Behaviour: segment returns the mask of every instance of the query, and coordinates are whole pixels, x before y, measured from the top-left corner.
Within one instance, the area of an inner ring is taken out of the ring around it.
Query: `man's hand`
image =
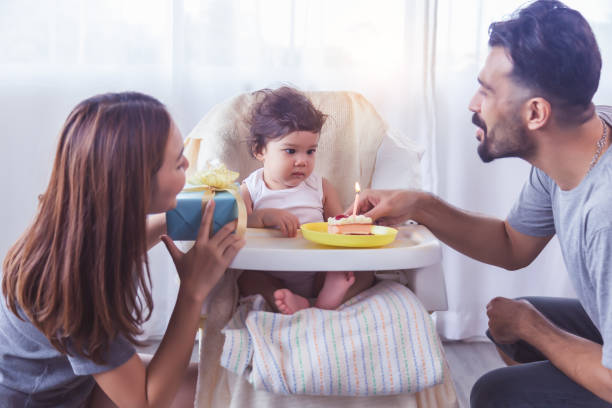
[[[496,297],[489,302],[486,308],[489,319],[488,323],[490,332],[493,337],[498,343],[505,344],[514,343],[522,338],[522,329],[525,324],[529,324],[531,321],[539,316],[539,312],[526,300],[516,300],[500,297]]]
[[[612,371],[602,365],[602,345],[588,339],[577,336],[558,327],[537,310],[532,304],[525,300],[514,300],[498,297],[491,300],[487,306],[487,314],[489,318],[489,327],[492,337],[499,343],[513,343],[520,339],[528,343],[543,354],[554,366],[574,381],[580,385],[608,402],[612,402]]]
[[[418,198],[420,197],[421,192],[408,190],[368,190],[361,192],[357,208],[357,213],[370,217],[378,224],[385,225],[394,225],[399,224],[413,217]],[[352,206],[344,212],[348,215],[352,213],[353,207]]]
[[[297,217],[286,210],[269,208],[265,209],[257,210],[257,215],[261,220],[264,227],[271,227],[278,228],[281,232],[283,234],[288,237],[292,237],[296,236],[299,225],[299,221]]]

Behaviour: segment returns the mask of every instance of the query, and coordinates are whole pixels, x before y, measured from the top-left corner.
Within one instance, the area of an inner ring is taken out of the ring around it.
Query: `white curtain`
[[[426,148],[423,164],[424,186],[459,207],[502,217],[506,215],[527,174],[528,166],[519,160],[502,160],[485,166],[479,160],[467,105],[476,87],[476,75],[487,53],[487,24],[509,14],[524,1],[450,0],[334,0],[151,0],[57,1],[7,0],[0,2],[0,182],[0,214],[4,233],[0,237],[0,256],[4,254],[33,217],[37,197],[48,182],[58,131],[69,110],[79,101],[94,94],[111,91],[136,90],[154,95],[167,105],[184,136],[214,104],[240,93],[287,83],[305,90],[353,90],[366,96],[395,130]],[[487,324],[483,306],[495,295],[514,296],[530,294],[571,295],[557,245],[553,242],[535,264],[523,271],[507,272],[471,261],[445,248],[444,261],[450,311],[437,314],[438,326],[442,336],[455,339],[481,336]],[[161,245],[151,250],[155,312],[145,329],[148,338],[162,335],[177,292],[175,274]],[[611,6],[607,0],[573,1],[567,3],[583,12],[592,24],[600,43],[605,66],[596,100],[603,103],[612,99],[612,81],[605,71],[611,58]]]

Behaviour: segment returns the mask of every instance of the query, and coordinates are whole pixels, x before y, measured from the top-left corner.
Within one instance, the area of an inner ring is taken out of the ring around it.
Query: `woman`
[[[163,340],[149,364],[145,365],[133,348],[142,323],[149,318],[152,305],[146,250],[158,241],[165,228],[163,215],[151,216],[147,226],[147,214],[163,213],[176,205],[176,196],[183,186],[188,163],[182,152],[182,138],[164,106],[152,97],[137,93],[120,93],[95,96],[80,103],[69,115],[61,132],[49,185],[42,196],[34,222],[10,249],[4,261],[0,314],[0,399],[10,406],[112,406],[111,400],[119,407],[179,406],[193,406],[196,374],[195,367],[188,367],[203,301],[244,243],[233,231],[236,225],[230,223],[209,239],[214,203],[210,202],[205,211],[196,245],[184,255],[166,235],[162,238],[174,260],[181,282],[175,307]]]

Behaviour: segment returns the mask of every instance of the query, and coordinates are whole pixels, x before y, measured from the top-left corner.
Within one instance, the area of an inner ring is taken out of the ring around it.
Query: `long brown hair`
[[[118,93],[94,96],[77,105],[68,117],[62,129],[49,184],[40,201],[34,221],[8,252],[3,264],[2,290],[10,309],[18,316],[29,319],[50,341],[53,346],[62,353],[82,355],[100,364],[111,341],[120,335],[137,344],[135,336],[141,333],[140,325],[149,318],[152,310],[151,281],[146,252],[146,215],[154,176],[161,166],[171,126],[171,119],[164,106],[152,97],[137,93]]]

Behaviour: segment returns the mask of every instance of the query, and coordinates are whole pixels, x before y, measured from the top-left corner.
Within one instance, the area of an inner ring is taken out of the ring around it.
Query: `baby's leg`
[[[300,310],[310,307],[310,302],[304,297],[293,292],[286,288],[282,288],[284,289],[279,289],[274,292],[275,305],[280,312],[284,314],[292,314]]]
[[[308,299],[294,293],[290,290],[286,289],[282,280],[265,272],[248,270],[243,272],[238,280],[239,289],[242,296],[247,296],[257,294],[261,294],[269,305],[278,312],[286,314],[292,314],[302,309],[308,308],[310,305]]]
[[[246,296],[258,294],[261,294],[269,305],[275,309],[277,309],[275,302],[274,292],[279,289],[283,288],[284,286],[283,282],[279,279],[265,272],[261,271],[248,270],[243,272],[238,279],[238,287],[242,296]]]
[[[344,294],[344,296],[338,305],[332,309],[334,309],[354,296],[371,287],[375,280],[373,271],[361,271],[353,273],[354,277],[354,282]],[[340,273],[345,274],[348,272],[329,272],[325,273],[319,273],[315,281],[315,293],[319,293],[319,298],[321,298],[322,289],[329,273]],[[316,303],[315,307],[320,307]]]
[[[336,271],[332,272],[327,272],[325,276],[325,280],[315,303],[315,307],[331,310],[336,309],[343,301],[349,289],[355,282],[355,275],[352,271],[347,272],[341,271],[339,272]]]
[[[355,282],[350,287],[346,293],[341,303],[342,304],[356,295],[373,286],[375,280],[374,271],[360,271],[354,273],[355,277]]]

